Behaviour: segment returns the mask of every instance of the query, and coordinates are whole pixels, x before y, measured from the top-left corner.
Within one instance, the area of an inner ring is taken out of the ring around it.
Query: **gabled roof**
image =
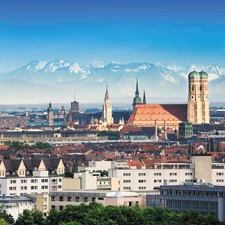
[[[162,121],[160,122],[167,121],[174,122],[176,123],[182,121],[187,121],[187,104],[141,104],[143,105],[138,105],[137,107],[132,114],[128,121],[128,125],[148,125],[151,120],[151,122],[158,121]]]

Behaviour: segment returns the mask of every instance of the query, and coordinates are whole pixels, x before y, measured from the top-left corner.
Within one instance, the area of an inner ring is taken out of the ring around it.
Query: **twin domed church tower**
[[[199,72],[193,71],[188,75],[189,83],[188,103],[187,106],[187,121],[193,124],[197,124],[208,123],[210,122],[209,110],[208,89],[208,75],[207,73],[203,71]]]

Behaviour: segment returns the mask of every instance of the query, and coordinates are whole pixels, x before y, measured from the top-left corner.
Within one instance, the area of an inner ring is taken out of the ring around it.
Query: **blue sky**
[[[41,60],[48,61],[56,59],[65,59],[82,65],[91,63],[95,60],[116,61],[123,63],[134,62],[178,62],[200,64],[214,64],[225,65],[225,0],[219,0],[150,0],[47,0],[0,0],[0,72],[15,69],[33,60]]]

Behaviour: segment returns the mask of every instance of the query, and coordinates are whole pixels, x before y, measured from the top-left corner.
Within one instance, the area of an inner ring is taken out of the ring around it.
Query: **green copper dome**
[[[142,102],[141,103],[141,98],[139,96],[135,96],[137,97],[134,97],[133,102],[133,104],[141,104]]]
[[[52,105],[53,104],[49,103],[49,107],[47,109],[48,113],[50,111],[53,111]]]
[[[191,79],[201,79],[201,75],[197,72],[195,71],[191,71],[193,72],[190,72],[188,76],[190,80]]]
[[[201,75],[201,79],[208,79],[208,74],[206,72],[202,71],[198,73]]]

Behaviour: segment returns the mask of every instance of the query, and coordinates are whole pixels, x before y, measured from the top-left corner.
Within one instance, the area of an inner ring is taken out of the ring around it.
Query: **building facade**
[[[225,185],[225,163],[212,163],[211,159],[211,155],[207,154],[197,154],[192,156],[192,160],[186,163],[182,162],[159,163],[155,163],[151,166],[129,166],[125,163],[119,162],[113,162],[112,167],[108,172],[108,177],[117,177],[120,181],[120,190],[123,191],[151,191],[158,188],[162,185],[180,185],[186,182],[191,182],[196,179],[211,183],[215,185]]]
[[[55,191],[62,190],[62,179],[64,175],[65,169],[64,163],[63,163],[62,159],[58,158],[52,159],[50,158],[38,159],[26,159],[2,160],[0,163],[0,194],[11,195],[23,196],[25,194],[48,193],[51,191]]]
[[[67,205],[80,205],[81,203],[88,204],[92,203],[93,202],[101,203],[103,206],[114,205],[134,206],[135,204],[144,205],[146,201],[145,196],[139,194],[135,192],[120,192],[97,190],[88,190],[84,191],[78,190],[69,190],[71,191],[52,192],[49,194],[50,196],[49,200],[50,204],[50,209],[55,209],[60,210],[64,209]]]
[[[71,112],[74,113],[79,113],[79,102],[75,101],[74,101],[72,102],[71,103]]]
[[[7,141],[16,141],[25,142],[31,145],[36,143],[37,142],[47,142],[52,143],[65,142],[65,145],[67,141],[92,141],[103,140],[106,138],[104,137],[98,137],[97,135],[97,131],[85,130],[43,130],[29,131],[23,130],[25,131],[21,131],[15,132],[14,131],[8,132],[0,132],[0,145],[5,145],[3,144]]]
[[[203,71],[199,72],[193,71],[188,75],[189,85],[188,102],[187,121],[193,124],[197,124],[208,123],[210,122],[209,110],[208,89],[208,74]]]
[[[181,212],[185,212],[188,210],[194,210],[200,213],[208,213],[215,214],[220,221],[225,221],[225,186],[215,186],[208,183],[199,183],[193,182],[191,183],[185,183],[184,185],[164,186],[160,186],[160,193],[153,195],[146,195],[146,205],[150,207],[156,207],[154,206],[163,207],[168,207],[172,211],[176,212],[180,211]]]

